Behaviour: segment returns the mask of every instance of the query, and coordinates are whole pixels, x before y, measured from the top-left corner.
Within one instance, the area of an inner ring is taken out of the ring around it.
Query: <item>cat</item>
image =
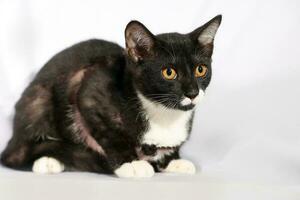
[[[15,106],[15,114],[13,122],[13,135],[1,156],[1,161],[5,166],[21,170],[31,169],[35,172],[49,174],[61,172],[65,170],[73,171],[85,171],[110,174],[114,174],[118,177],[152,177],[155,172],[173,172],[194,174],[196,170],[195,165],[190,161],[180,158],[179,152],[180,148],[189,137],[191,131],[196,104],[202,99],[206,89],[210,82],[212,73],[211,66],[211,60],[215,35],[221,22],[222,16],[218,15],[202,26],[187,34],[169,33],[154,35],[141,23],[137,21],[132,21],[127,24],[125,31],[126,49],[117,44],[103,40],[93,39],[76,44],[55,55],[38,73],[34,79],[25,90]]]

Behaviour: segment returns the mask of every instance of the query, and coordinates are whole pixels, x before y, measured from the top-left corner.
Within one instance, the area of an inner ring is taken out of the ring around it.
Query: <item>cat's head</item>
[[[142,24],[137,21],[131,21],[127,26],[125,31],[126,45],[126,49],[128,60],[128,65],[133,77],[133,81],[138,93],[141,97],[154,103],[161,104],[170,108],[184,110],[189,110],[193,108],[201,98],[210,82],[212,73],[211,66],[211,58],[213,51],[213,44],[215,35],[222,19],[221,15],[218,15],[202,26],[188,34],[170,33],[154,35]]]

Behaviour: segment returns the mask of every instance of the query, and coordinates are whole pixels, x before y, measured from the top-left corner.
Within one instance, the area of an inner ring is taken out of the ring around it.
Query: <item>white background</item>
[[[200,0],[186,1],[91,1],[68,1],[0,0],[0,149],[2,149],[11,135],[11,122],[14,104],[27,84],[44,63],[57,52],[77,42],[91,38],[99,38],[114,41],[124,46],[124,29],[129,20],[136,19],[142,22],[154,33],[175,32],[188,33],[218,14],[223,14],[223,21],[215,39],[215,51],[213,57],[213,77],[205,99],[198,108],[191,139],[185,146],[183,150],[184,155],[194,161],[205,173],[224,178],[229,181],[254,181],[260,183],[284,186],[295,186],[300,184],[300,108],[299,104],[300,98],[300,1],[269,0],[233,1]]]

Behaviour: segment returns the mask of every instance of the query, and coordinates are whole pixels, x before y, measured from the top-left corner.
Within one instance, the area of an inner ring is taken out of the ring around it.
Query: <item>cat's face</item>
[[[129,23],[125,31],[127,52],[129,57],[130,66],[133,76],[135,86],[139,95],[154,103],[160,104],[173,109],[188,110],[193,109],[202,97],[211,79],[212,70],[211,69],[211,57],[213,50],[213,40],[216,32],[221,22],[221,16],[217,16],[203,26],[188,34],[169,33],[155,36],[139,22],[135,21]]]

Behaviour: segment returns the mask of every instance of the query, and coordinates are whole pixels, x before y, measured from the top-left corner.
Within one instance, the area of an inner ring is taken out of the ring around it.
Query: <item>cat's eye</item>
[[[201,64],[202,65],[198,65],[195,69],[195,73],[194,71],[195,77],[199,78],[197,77],[204,77],[206,75],[207,71],[207,67],[205,65]]]
[[[167,67],[163,69],[162,72],[163,77],[168,80],[172,80],[176,79],[177,75],[177,74],[174,68],[170,67]]]

